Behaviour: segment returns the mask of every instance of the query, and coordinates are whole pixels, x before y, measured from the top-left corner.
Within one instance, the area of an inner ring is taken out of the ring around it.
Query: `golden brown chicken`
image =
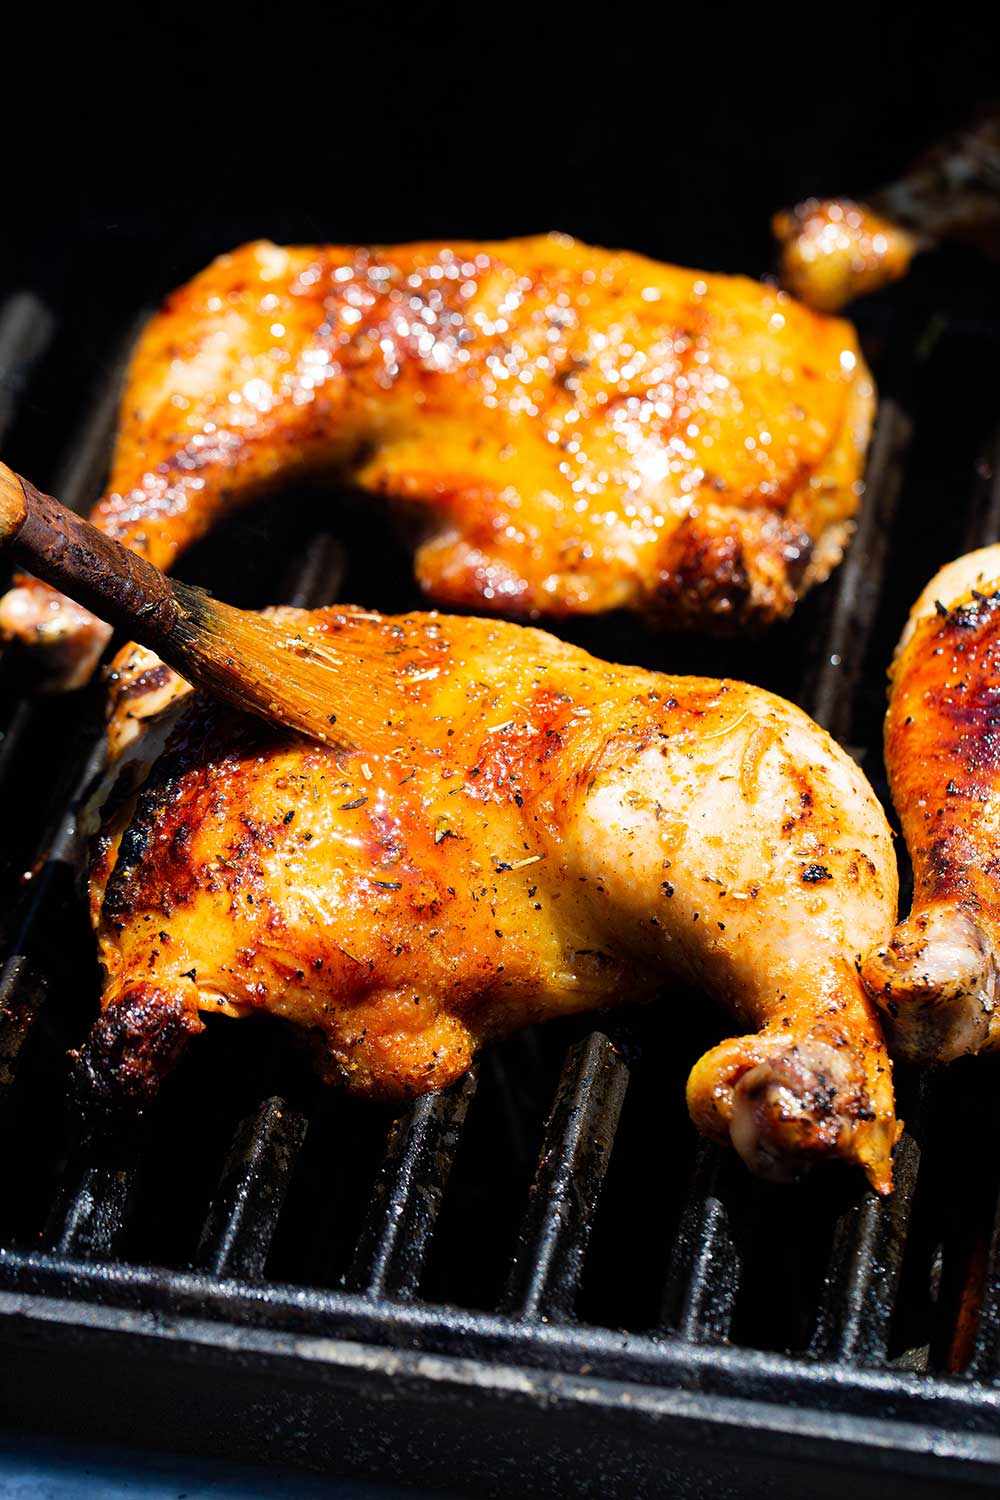
[[[813,314],[780,293],[743,278],[704,275],[550,236],[492,244],[417,245],[386,250],[253,244],[221,258],[168,300],[140,341],[128,376],[109,490],[93,512],[96,524],[165,569],[222,515],[281,483],[317,471],[401,503],[422,528],[414,566],[426,594],[449,605],[532,618],[628,608],[678,626],[731,627],[785,617],[802,593],[836,566],[851,528],[872,416],[874,391],[850,325]],[[39,584],[28,584],[0,603],[0,630],[44,645],[70,681],[86,676],[106,635],[89,617]]]
[[[895,1052],[906,1059],[929,1064],[1000,1047],[997,974],[1000,946],[1000,546],[991,546],[959,559],[938,572],[915,604],[892,666],[885,743],[890,785],[914,868],[914,899],[911,914],[898,925],[890,941],[869,955],[862,977],[882,1010]]]
[[[921,156],[902,177],[868,196],[865,204],[846,199],[809,199],[775,216],[771,225],[779,246],[781,283],[807,305],[826,312],[837,312],[857,297],[883,288],[905,275],[914,256],[947,242],[968,244],[994,257],[1000,255],[1000,113],[995,106]]]
[[[788,210],[777,213],[771,225],[780,249],[780,273],[783,286],[810,306],[825,312],[836,312],[858,297],[877,290],[903,277],[919,247],[919,241],[902,227],[875,213],[870,207],[850,200],[807,200]]]
[[[688,1105],[701,1131],[732,1143],[755,1171],[781,1178],[823,1157],[859,1162],[878,1189],[889,1189],[895,1128],[890,1067],[875,1014],[856,972],[859,954],[887,938],[895,915],[896,871],[888,828],[879,804],[856,764],[800,710],[756,687],[610,666],[542,632],[498,622],[419,614],[396,618],[335,608],[275,613],[315,646],[392,657],[399,697],[382,754],[336,752],[209,705],[148,653],[131,646],[117,658],[111,732],[117,775],[92,865],[89,895],[105,978],[102,1014],[82,1055],[83,1074],[100,1096],[145,1098],[207,1012],[239,1017],[262,1009],[295,1023],[313,1038],[322,1075],[366,1096],[409,1096],[452,1082],[484,1042],[543,1019],[651,997],[677,981],[715,994],[749,1032],[714,1049],[691,1072]],[[675,988],[661,1003],[689,1004]]]

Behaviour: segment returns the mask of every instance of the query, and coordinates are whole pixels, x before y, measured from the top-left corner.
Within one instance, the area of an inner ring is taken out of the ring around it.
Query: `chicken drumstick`
[[[997,976],[1000,951],[1000,545],[977,550],[947,565],[929,583],[914,606],[893,662],[884,740],[890,785],[914,868],[913,911],[868,958],[862,971],[865,982],[882,1010],[895,1054],[918,1063],[934,1063],[1000,1047]]]

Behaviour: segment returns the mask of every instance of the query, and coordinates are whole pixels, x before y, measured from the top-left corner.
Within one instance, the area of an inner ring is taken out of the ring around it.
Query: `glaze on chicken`
[[[875,213],[870,207],[848,200],[807,200],[790,210],[777,213],[771,225],[780,249],[780,273],[783,286],[809,306],[825,312],[837,312],[858,297],[878,290],[905,276],[920,242],[902,227]]]
[[[874,390],[850,325],[812,313],[781,293],[744,278],[707,275],[550,236],[492,244],[416,245],[384,250],[254,244],[222,257],[169,299],[142,336],[129,371],[109,489],[92,514],[97,525],[165,569],[221,516],[280,484],[319,472],[398,503],[418,530],[415,571],[427,595],[451,606],[532,618],[629,609],[674,626],[716,629],[762,624],[788,615],[799,597],[835,567],[850,532],[872,418]],[[66,683],[84,679],[107,635],[89,616],[31,582],[0,602],[0,630],[42,645]]]
[[[322,1075],[364,1096],[407,1097],[453,1082],[483,1043],[544,1019],[659,996],[661,1004],[690,1005],[692,987],[721,999],[745,1033],[711,1050],[692,1071],[687,1095],[695,1124],[712,1138],[731,1141],[755,1171],[780,1178],[822,1158],[859,1162],[879,1190],[889,1189],[895,1129],[890,1066],[874,1011],[856,972],[860,953],[888,939],[896,909],[896,872],[888,827],[876,798],[855,763],[800,710],[762,690],[735,682],[665,676],[606,664],[542,632],[500,622],[421,614],[395,618],[336,608],[274,613],[319,646],[391,654],[399,696],[381,755],[336,752],[209,704],[148,653],[131,646],[117,660],[111,733],[116,775],[93,856],[89,897],[105,978],[102,1014],[79,1062],[90,1089],[109,1101],[146,1098],[209,1012],[238,1018],[265,1009],[311,1036]]]
[[[914,899],[911,913],[867,959],[862,976],[882,1010],[895,1054],[920,1063],[947,1062],[961,1055],[1000,1048],[997,977],[1000,942],[1000,546],[990,546],[950,563],[934,577],[915,604],[891,669],[885,745],[890,784],[914,868]]]

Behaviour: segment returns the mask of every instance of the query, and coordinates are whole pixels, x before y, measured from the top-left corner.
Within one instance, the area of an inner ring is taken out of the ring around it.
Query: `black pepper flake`
[[[381,888],[394,891],[401,889],[401,882],[397,881],[389,881],[373,880],[372,883]]]
[[[661,890],[668,899],[674,895],[674,886],[668,881],[661,882]]]
[[[824,866],[820,864],[812,864],[804,869],[800,878],[803,883],[819,883],[830,880],[832,877],[830,871]]]
[[[284,825],[289,825],[292,821],[295,815],[294,809],[290,809],[284,816],[283,821]]]
[[[181,976],[189,978],[193,981],[196,981],[197,977],[197,973],[196,968],[192,967],[189,971],[184,971]]]
[[[362,795],[340,806],[339,810],[345,811],[356,810],[365,804],[368,800],[367,795]]]

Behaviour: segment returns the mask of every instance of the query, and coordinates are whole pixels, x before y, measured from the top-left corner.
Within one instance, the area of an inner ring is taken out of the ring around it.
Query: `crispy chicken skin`
[[[878,290],[905,276],[919,247],[917,239],[902,227],[875,213],[872,209],[854,201],[808,199],[793,209],[777,213],[771,225],[780,249],[780,273],[783,286],[809,306],[828,313],[837,312],[857,297]]]
[[[879,945],[863,965],[863,978],[883,1013],[893,1049],[898,1056],[925,1064],[1000,1048],[997,984],[1000,918],[1000,546],[991,546],[954,561],[936,575],[915,604],[892,665],[885,742],[890,785],[914,868],[914,907],[886,945]]]
[[[224,513],[306,473],[327,474],[403,504],[420,528],[414,567],[426,594],[451,606],[532,618],[630,608],[676,626],[731,629],[787,616],[802,593],[837,565],[856,509],[874,402],[873,385],[850,325],[812,313],[781,293],[744,278],[705,275],[553,235],[493,244],[416,245],[380,250],[252,244],[222,257],[169,299],[142,336],[129,371],[109,488],[92,515],[97,525],[166,569]],[[0,630],[46,647],[50,670],[67,684],[86,678],[107,635],[103,628],[38,583],[27,583],[0,602]]]
[[[115,774],[92,857],[89,900],[105,978],[101,1015],[78,1061],[89,1090],[108,1101],[146,1098],[208,1012],[240,1017],[262,1009],[293,1022],[312,1038],[322,1075],[364,1096],[409,1097],[457,1079],[481,1044],[536,1021],[639,999],[707,990],[727,1006],[745,1033],[703,1056],[689,1077],[689,1111],[702,1132],[733,1144],[756,1172],[781,1179],[820,1158],[859,1162],[878,1189],[889,1190],[895,1127],[891,1072],[875,1013],[856,973],[859,955],[889,937],[898,893],[890,831],[860,769],[803,712],[767,692],[736,682],[664,676],[606,664],[540,631],[502,622],[418,614],[397,618],[333,609],[274,613],[317,641],[392,653],[401,699],[381,755],[334,751],[229,713],[190,691],[152,655],[131,646],[117,658],[110,729]]]

